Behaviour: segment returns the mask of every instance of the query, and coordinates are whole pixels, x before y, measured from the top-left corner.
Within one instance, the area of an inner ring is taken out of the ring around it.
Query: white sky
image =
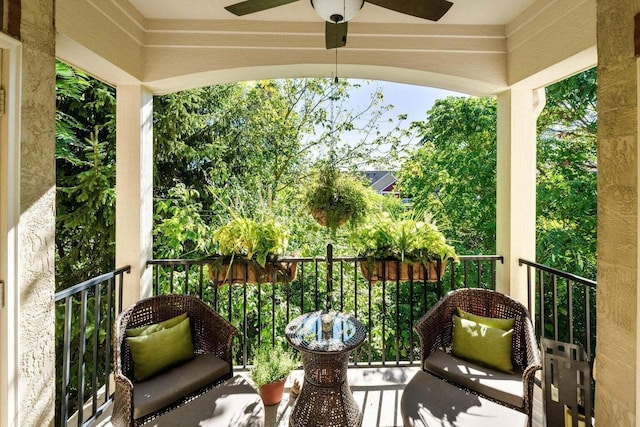
[[[402,113],[407,113],[409,116],[407,122],[422,120],[426,119],[426,113],[433,105],[437,99],[441,99],[450,96],[468,96],[460,93],[440,89],[414,85],[380,81],[375,81],[368,85],[366,81],[349,80],[353,82],[359,82],[363,84],[362,88],[356,91],[352,91],[350,99],[351,105],[364,107],[368,104],[371,94],[378,86],[382,89],[384,96],[384,104],[391,104],[395,108],[388,113],[394,117]]]
[[[436,100],[445,98],[449,96],[469,96],[464,94],[435,88],[382,81],[366,81],[349,79],[353,83],[361,83],[361,87],[350,91],[349,103],[344,108],[350,108],[356,111],[362,110],[368,106],[373,92],[380,87],[384,97],[382,105],[393,105],[392,109],[383,116],[380,122],[380,131],[384,134],[392,129],[396,120],[387,121],[394,118],[401,114],[409,115],[401,127],[408,128],[411,122],[426,120],[427,112],[434,104]]]

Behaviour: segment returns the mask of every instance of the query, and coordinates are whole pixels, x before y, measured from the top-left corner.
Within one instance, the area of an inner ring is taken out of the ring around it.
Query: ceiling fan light
[[[345,22],[353,18],[362,7],[364,3],[364,0],[311,0],[311,3],[319,16],[327,22],[338,23]]]

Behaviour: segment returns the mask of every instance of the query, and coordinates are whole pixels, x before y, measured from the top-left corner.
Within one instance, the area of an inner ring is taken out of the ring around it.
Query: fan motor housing
[[[346,22],[353,18],[356,14],[364,5],[364,0],[311,0],[311,4],[321,18],[328,22],[335,23],[339,23]]]

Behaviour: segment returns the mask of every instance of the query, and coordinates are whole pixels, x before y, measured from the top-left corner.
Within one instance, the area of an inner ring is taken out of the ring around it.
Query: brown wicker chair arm
[[[451,310],[447,302],[445,298],[437,303],[419,320],[415,323],[414,328],[420,339],[422,358],[423,361],[437,349],[441,347],[445,348],[449,346],[450,334],[452,318],[451,317]]]
[[[542,368],[540,353],[535,336],[532,323],[527,312],[527,315],[523,322],[524,329],[525,353],[525,364],[523,372],[523,386],[524,408],[524,412],[528,414],[529,418],[529,425],[531,425],[532,413],[532,406],[536,372]]]
[[[112,410],[111,422],[114,427],[125,427],[132,426],[134,422],[132,408],[133,410],[133,383],[125,376],[116,374],[114,379],[116,389],[114,395],[113,412]]]

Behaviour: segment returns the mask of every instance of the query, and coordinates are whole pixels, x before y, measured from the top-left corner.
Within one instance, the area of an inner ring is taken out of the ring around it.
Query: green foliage
[[[291,370],[298,368],[299,362],[291,350],[286,350],[281,346],[277,346],[273,347],[268,345],[263,345],[256,350],[252,361],[253,365],[250,370],[251,376],[256,385],[260,386],[281,380],[287,376]]]
[[[537,258],[546,264],[592,279],[596,277],[597,188],[597,129],[596,96],[597,92],[596,69],[594,68],[550,86],[546,89],[547,103],[538,121],[538,130],[537,229]]]
[[[416,219],[417,214],[412,216],[395,217],[385,212],[378,215],[370,217],[366,224],[354,231],[350,237],[350,243],[359,256],[368,258],[371,262],[375,259],[395,258],[405,262],[413,262],[418,261],[426,264],[431,261],[444,260],[458,260],[454,247],[448,244],[444,235],[428,215]]]
[[[212,232],[209,222],[201,215],[203,211],[198,191],[194,189],[189,189],[183,184],[179,183],[174,187],[169,189],[166,199],[156,199],[156,208],[154,214],[154,245],[157,249],[155,257],[168,259],[172,258],[177,259],[193,254],[207,253],[211,251],[212,245],[210,237]]]
[[[397,126],[387,133],[378,130],[378,118],[391,107],[382,105],[383,97],[379,91],[373,94],[369,103],[360,110],[349,110],[344,104],[357,85],[342,79],[337,86],[329,79],[293,79],[221,85],[154,97],[154,194],[157,213],[160,204],[167,203],[173,206],[183,206],[182,198],[169,190],[179,185],[194,191],[189,198],[193,214],[214,229],[230,220],[231,216],[224,206],[239,207],[245,212],[269,211],[291,230],[289,238],[291,251],[308,255],[321,253],[328,238],[327,231],[316,226],[305,212],[300,187],[310,176],[310,165],[331,149],[336,149],[335,165],[345,171],[365,159],[371,160],[382,144],[399,149],[403,144],[398,137],[403,133]],[[206,256],[212,248],[186,232],[189,236],[154,241],[154,254],[170,254],[174,256]],[[335,147],[334,143],[344,132],[349,132],[350,145]],[[335,108],[340,110],[339,114],[328,114]],[[175,210],[168,215],[181,215]],[[156,215],[156,224],[163,219]],[[187,219],[179,218],[178,223]]]
[[[56,178],[57,184],[56,207],[56,289],[60,290],[113,269],[115,257],[115,125],[114,119],[115,105],[115,90],[61,62],[56,62],[56,98],[57,102],[56,121]]]
[[[265,218],[259,221],[244,217],[236,216],[231,221],[215,230],[212,237],[217,244],[219,254],[233,256],[243,256],[249,259],[255,259],[260,267],[265,267],[267,259],[275,257],[279,255],[283,255],[287,246],[287,233],[282,225],[278,224],[274,219],[269,219]]]
[[[442,230],[446,230],[450,241],[455,242],[459,253],[470,254],[495,253],[496,155],[496,101],[490,98],[475,98],[449,97],[437,101],[428,113],[426,121],[413,123],[421,138],[421,145],[404,164],[396,176],[398,180],[397,189],[403,194],[411,197],[415,211],[432,213]]]

